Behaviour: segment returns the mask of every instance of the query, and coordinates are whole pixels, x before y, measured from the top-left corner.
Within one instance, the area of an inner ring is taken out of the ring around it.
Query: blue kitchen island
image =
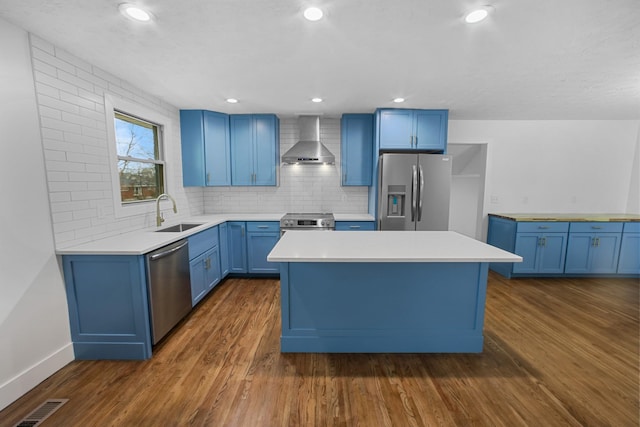
[[[481,352],[483,348],[483,326],[489,262],[521,262],[521,257],[454,232],[446,231],[367,231],[355,233],[294,231],[285,233],[269,255],[267,260],[280,263],[281,301],[281,352],[427,352],[432,353]]]

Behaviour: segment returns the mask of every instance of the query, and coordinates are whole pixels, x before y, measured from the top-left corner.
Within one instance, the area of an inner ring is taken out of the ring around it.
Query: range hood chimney
[[[335,157],[320,141],[320,120],[319,116],[299,116],[298,123],[300,135],[300,140],[282,156],[282,162],[286,164],[335,164]]]

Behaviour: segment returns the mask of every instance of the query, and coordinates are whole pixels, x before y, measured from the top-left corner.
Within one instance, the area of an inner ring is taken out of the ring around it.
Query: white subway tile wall
[[[208,213],[220,213],[243,212],[251,213],[304,212],[368,213],[368,187],[341,187],[340,124],[340,118],[321,118],[320,122],[321,140],[336,157],[336,165],[281,165],[279,169],[279,187],[209,187],[205,189],[204,200],[205,205],[204,210]],[[284,153],[298,141],[299,133],[296,118],[281,118],[280,123],[280,155]]]
[[[56,247],[63,248],[140,229],[155,226],[155,213],[149,213],[125,217],[116,218],[112,192],[120,190],[112,188],[111,170],[106,127],[114,124],[106,123],[104,94],[111,94],[159,112],[173,120],[173,134],[168,137],[174,143],[166,148],[178,164],[171,168],[171,176],[166,177],[173,185],[172,196],[177,200],[178,214],[169,213],[171,220],[178,220],[204,213],[203,191],[199,188],[182,188],[180,145],[179,109],[157,98],[145,93],[116,77],[80,59],[36,36],[30,35],[31,49],[47,176]]]
[[[324,143],[336,156],[336,165],[281,165],[279,169],[279,187],[183,187],[180,145],[179,109],[82,60],[36,36],[30,35],[31,48],[37,99],[40,117],[49,193],[56,247],[61,249],[99,239],[155,226],[155,212],[121,218],[115,216],[112,184],[107,133],[106,129],[112,123],[106,123],[104,94],[110,94],[155,110],[170,118],[173,123],[172,145],[165,147],[178,164],[170,168],[174,196],[178,206],[178,215],[171,212],[167,218],[175,221],[206,213],[247,213],[308,212],[366,213],[368,208],[367,187],[341,187],[340,182],[340,119],[321,118],[321,137]],[[298,140],[297,118],[283,118],[280,123],[280,150],[282,154]]]

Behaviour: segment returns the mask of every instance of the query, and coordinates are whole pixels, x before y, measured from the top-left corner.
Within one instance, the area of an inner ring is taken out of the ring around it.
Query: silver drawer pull
[[[548,229],[551,227],[547,226],[538,226],[538,229]]]
[[[595,229],[602,229],[602,227],[600,226],[593,226],[590,228]]]
[[[362,227],[358,225],[357,225],[351,225],[350,228],[353,229],[358,229]]]
[[[260,229],[267,229],[270,227],[265,225],[261,225],[257,227]]]

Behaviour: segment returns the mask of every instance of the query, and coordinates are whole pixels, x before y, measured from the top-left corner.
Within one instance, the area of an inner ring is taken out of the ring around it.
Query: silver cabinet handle
[[[359,225],[350,225],[350,228],[353,229],[359,229],[362,227]]]
[[[549,229],[549,226],[538,226],[538,229]]]
[[[266,225],[259,225],[258,228],[261,229],[267,229],[270,227]]]

